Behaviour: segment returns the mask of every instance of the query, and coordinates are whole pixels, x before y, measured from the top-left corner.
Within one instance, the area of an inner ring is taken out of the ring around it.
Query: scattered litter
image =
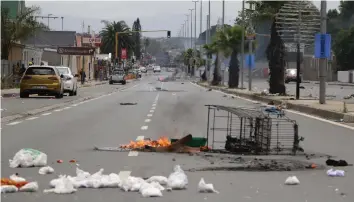
[[[215,190],[213,184],[209,183],[211,184],[206,184],[203,178],[202,177],[198,185],[198,191],[202,193],[219,193],[219,192]]]
[[[299,89],[305,89],[305,87],[303,86],[299,86]]]
[[[16,186],[12,185],[2,185],[0,186],[1,190],[1,193],[13,193],[18,191],[18,188]]]
[[[129,176],[127,179],[123,180],[121,187],[125,192],[132,191],[139,191],[141,187],[141,186],[144,182],[145,181],[141,178],[132,176]]]
[[[142,195],[144,197],[162,197],[162,193],[161,191],[164,189],[159,183],[155,182],[156,183],[152,182],[152,183],[143,182],[139,191]],[[161,189],[162,187],[162,190]]]
[[[28,183],[20,188],[19,191],[24,192],[37,192],[39,188],[38,183],[36,182],[31,182],[29,183]]]
[[[44,167],[43,167],[39,169],[38,173],[42,175],[49,174],[53,173],[54,171],[54,169],[52,167],[48,166]]]
[[[223,97],[227,97],[227,95],[223,95]]]
[[[63,163],[63,160],[57,160],[57,163]]]
[[[9,178],[14,181],[19,182],[25,182],[26,180],[26,179],[19,176],[18,176],[17,172],[16,174],[11,175]]]
[[[288,185],[296,185],[300,184],[300,182],[296,176],[290,176],[286,179],[285,184]]]
[[[179,189],[186,189],[188,184],[188,181],[187,176],[181,168],[180,165],[176,165],[174,168],[174,172],[169,175],[167,182],[167,187],[169,188],[178,190]]]
[[[120,105],[137,105],[137,103],[131,103],[127,102],[129,103],[120,103]]]
[[[331,177],[344,177],[345,175],[345,171],[343,170],[338,170],[330,169],[327,171],[327,175]]]
[[[183,82],[180,84],[185,84]]]
[[[8,185],[12,185],[17,187],[18,188],[19,188],[27,184],[29,182],[25,181],[15,181],[9,178],[1,178],[1,186]]]
[[[162,176],[153,176],[146,180],[147,183],[157,182],[161,185],[166,185],[168,180],[166,177]]]
[[[212,91],[211,87],[210,89],[206,90],[208,91]]]
[[[47,155],[44,153],[40,151],[33,149],[27,148],[23,148],[25,149],[22,149],[16,153],[12,160],[10,158],[9,163],[11,168],[22,167],[45,166],[47,163]]]
[[[55,188],[51,189],[48,189],[44,190],[44,193],[48,193],[65,194],[69,194],[73,193],[77,191],[77,189],[75,189],[73,184],[72,182],[67,176],[63,175],[64,176],[60,176],[58,180],[57,180],[55,184]]]
[[[78,162],[74,159],[73,159],[68,162],[72,163],[74,163]]]
[[[339,160],[339,161],[331,159],[327,159],[329,160],[326,160],[326,165],[330,166],[339,167],[343,167],[351,165],[352,167],[352,164],[348,164],[345,160]]]

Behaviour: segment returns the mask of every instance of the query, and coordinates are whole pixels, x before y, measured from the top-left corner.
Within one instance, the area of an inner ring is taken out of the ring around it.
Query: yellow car
[[[51,66],[29,66],[25,72],[21,80],[20,85],[20,98],[27,98],[31,94],[37,94],[40,96],[46,96],[44,95],[54,96],[57,98],[62,98],[64,91],[64,82],[62,79],[64,78],[55,67]]]

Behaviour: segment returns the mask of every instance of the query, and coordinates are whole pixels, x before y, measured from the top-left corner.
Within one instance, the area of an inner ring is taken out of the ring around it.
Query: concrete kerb
[[[287,101],[287,109],[289,109],[297,111],[304,113],[314,115],[323,118],[331,120],[343,120],[343,122],[350,122],[350,123],[354,122],[354,115],[345,114],[343,113],[326,110],[315,108],[309,106],[291,103]],[[219,87],[206,85],[201,83],[195,83],[203,87],[209,88],[221,91],[230,94],[234,94],[234,95],[256,101],[268,103],[272,101],[277,105],[281,104],[283,102],[287,100],[282,100],[276,99],[269,97],[260,96],[255,94],[251,94],[239,92],[231,91],[227,89]]]

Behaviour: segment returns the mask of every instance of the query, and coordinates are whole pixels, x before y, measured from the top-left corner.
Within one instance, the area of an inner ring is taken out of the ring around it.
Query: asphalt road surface
[[[211,171],[197,172],[187,172],[189,183],[187,190],[163,192],[163,198],[149,199],[143,198],[139,193],[129,192],[124,192],[118,189],[79,189],[76,193],[68,195],[44,194],[43,190],[49,188],[49,181],[59,174],[66,174],[75,175],[75,164],[70,164],[69,160],[76,159],[81,168],[92,173],[104,167],[106,175],[112,172],[131,176],[148,177],[152,175],[169,175],[174,165],[179,164],[186,169],[211,164],[196,156],[191,156],[183,154],[137,153],[132,155],[127,152],[100,152],[92,150],[94,146],[117,146],[142,137],[156,139],[161,136],[172,137],[188,133],[198,136],[204,137],[206,132],[207,112],[205,104],[214,104],[236,106],[255,106],[252,102],[236,98],[224,97],[221,93],[204,89],[187,82],[183,84],[179,81],[161,82],[157,81],[157,75],[151,75],[138,82],[129,84],[125,90],[114,92],[105,91],[103,96],[90,100],[60,111],[51,111],[42,115],[38,115],[36,119],[18,120],[16,124],[2,125],[1,158],[2,178],[17,173],[31,181],[38,181],[40,190],[35,193],[24,193],[2,194],[1,198],[3,202],[40,202],[83,201],[88,202],[107,201],[158,201],[181,202],[191,201],[195,202],[210,201],[250,201],[269,202],[282,201],[293,202],[354,201],[353,189],[354,183],[354,167],[345,167],[346,176],[341,178],[331,178],[326,176],[326,170],[317,170],[278,172]],[[300,135],[305,137],[304,146],[305,151],[324,153],[346,160],[350,163],[354,162],[353,150],[354,134],[354,129],[346,128],[339,125],[298,114],[288,112],[289,117],[296,120],[299,124]],[[48,164],[55,169],[55,174],[47,175],[38,175],[38,168],[10,168],[8,162],[20,148],[33,148],[45,152],[48,156]],[[197,186],[201,177],[213,184],[220,194],[207,194],[197,193]],[[290,175],[296,175],[300,181],[300,185],[294,186],[285,186],[284,181]],[[137,102],[132,106],[121,106],[120,102]],[[155,91],[157,86],[168,91]],[[324,163],[325,159],[314,159],[319,163]],[[59,164],[55,162],[60,159],[65,162]],[[109,88],[108,85],[101,88]]]

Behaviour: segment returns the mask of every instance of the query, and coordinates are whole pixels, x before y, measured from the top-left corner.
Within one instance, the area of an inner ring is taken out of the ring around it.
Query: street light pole
[[[48,29],[50,26],[49,27],[50,20],[50,16],[54,15],[52,14],[48,14]]]
[[[241,64],[241,89],[243,89],[243,78],[244,62],[244,49],[245,37],[244,33],[245,27],[244,18],[245,0],[242,0],[242,25],[243,31],[242,31],[241,48],[241,62],[240,60]]]
[[[62,22],[61,26],[62,32],[63,30],[63,21],[64,17],[61,17]]]
[[[319,77],[320,81],[319,88],[319,103],[321,104],[325,104],[326,102],[326,95],[325,97],[326,91],[326,71],[327,59],[325,58],[320,58],[319,61]],[[326,24],[327,20],[327,13],[326,15],[327,8],[327,4],[326,0],[322,0],[321,3],[321,22],[320,26],[321,34],[326,34],[327,30]]]
[[[186,22],[186,37],[188,37],[189,31],[189,15],[187,14],[184,15],[187,17]]]
[[[191,13],[190,15],[191,19],[190,17],[191,24],[191,28],[190,32],[191,30],[190,35],[191,33],[190,38],[191,42],[190,40],[191,44],[190,43],[191,47],[192,49],[193,47],[193,39],[192,41],[193,37],[193,26],[192,21],[193,23],[192,19],[192,16],[193,12],[191,12],[195,9],[189,9]]]
[[[196,8],[197,10],[196,3],[199,1],[197,0],[195,1],[193,1],[195,5],[194,12],[195,10],[194,22],[195,20],[194,26],[195,24],[194,31],[194,51],[196,54],[196,39],[197,41],[196,34],[196,29],[197,17],[197,13]]]

